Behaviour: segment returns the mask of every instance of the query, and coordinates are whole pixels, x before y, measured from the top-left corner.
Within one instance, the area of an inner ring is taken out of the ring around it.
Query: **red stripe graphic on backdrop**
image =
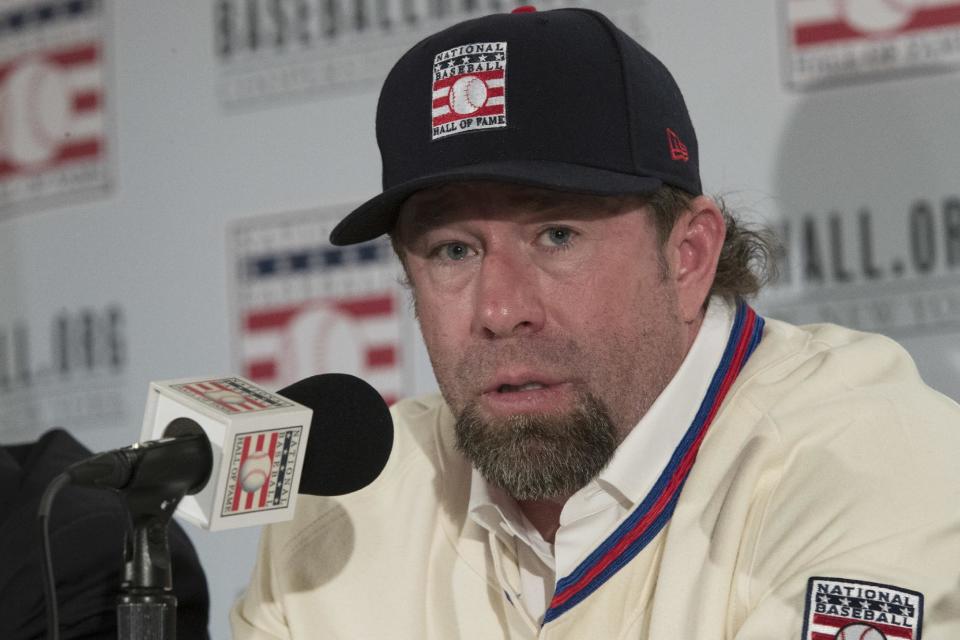
[[[821,614],[814,614],[813,620],[814,624],[833,627],[839,630],[845,626],[856,623],[864,623],[875,627],[882,632],[889,638],[898,638],[909,639],[913,638],[912,630],[902,627],[870,621],[862,620],[855,620],[850,618],[838,617]]]
[[[270,469],[263,486],[260,491],[259,503],[259,507],[262,508],[266,505],[270,487],[270,479],[272,476],[272,472],[278,437],[278,432],[272,432],[271,436],[268,455],[270,463]]]
[[[375,347],[369,348],[366,352],[366,366],[370,368],[377,367],[395,366],[396,362],[396,349],[392,346],[384,346],[382,347]]]
[[[50,164],[54,165],[86,157],[96,156],[100,155],[101,147],[101,142],[97,139],[92,139],[87,141],[70,144],[62,146],[59,151]]]
[[[335,305],[336,308],[352,315],[357,316],[388,315],[394,312],[394,300],[392,296],[378,296],[376,297],[338,301]]]
[[[395,296],[390,293],[363,297],[327,301],[329,305],[352,320],[361,323],[365,321],[388,317],[395,313],[396,307]],[[321,300],[317,300],[302,304],[293,304],[260,311],[247,311],[242,320],[244,333],[254,335],[258,332],[282,331],[293,322],[297,315]],[[363,356],[365,364],[371,368],[385,368],[396,365],[399,358],[399,352],[395,344],[382,343],[364,344]],[[265,354],[261,354],[258,358],[247,360],[243,365],[247,377],[255,381],[274,380],[279,373],[279,362]]]
[[[70,66],[87,64],[91,64],[97,62],[99,57],[99,45],[93,44],[88,44],[78,48],[77,47],[66,49],[56,52],[45,53],[43,57],[46,61],[57,64],[61,66]],[[0,81],[9,72],[32,54],[25,55],[0,65]]]
[[[248,436],[243,438],[243,443],[241,455],[238,467],[238,473],[231,511],[234,512],[238,511],[241,496],[242,486],[240,475],[240,471],[249,454],[250,442],[250,437]]]
[[[0,177],[14,173],[23,173],[28,174],[32,172],[53,167],[83,158],[97,158],[101,152],[101,141],[96,139],[85,141],[61,146],[55,156],[48,161],[25,169],[6,160],[0,160]]]
[[[100,110],[101,92],[97,90],[80,91],[73,96],[72,105],[74,113],[79,113]]]
[[[801,25],[794,27],[794,41],[797,46],[807,46],[834,41],[869,38],[870,36],[853,28],[845,22],[833,21]],[[960,25],[960,4],[948,6],[922,9],[917,9],[909,22],[893,33],[903,33],[934,28]],[[888,36],[888,32],[882,32],[877,35]]]
[[[66,49],[46,54],[46,59],[63,66],[67,66],[96,63],[99,57],[99,46],[95,44],[90,44],[79,47]]]
[[[248,492],[246,496],[245,507],[246,511],[252,509],[255,496],[255,492]],[[261,433],[257,437],[255,451],[259,453],[263,451],[265,435]]]
[[[465,73],[442,79],[433,83],[433,88],[435,91],[449,87],[460,78],[468,76],[476,77],[486,82],[493,79],[503,79],[505,74],[504,70],[494,70],[492,71],[482,71],[471,73]]]
[[[247,331],[254,331],[275,328],[280,328],[286,326],[301,309],[301,305],[293,305],[274,309],[269,311],[249,313],[245,317],[244,326]]]
[[[303,305],[290,305],[265,311],[253,312],[247,314],[244,320],[244,327],[248,331],[282,328],[289,324],[295,315],[301,312]],[[387,315],[394,312],[394,301],[392,296],[378,296],[376,297],[337,301],[333,303],[335,308],[355,316]]]
[[[277,375],[277,363],[273,360],[249,361],[246,366],[246,373],[247,377],[256,380],[258,379],[273,378]]]

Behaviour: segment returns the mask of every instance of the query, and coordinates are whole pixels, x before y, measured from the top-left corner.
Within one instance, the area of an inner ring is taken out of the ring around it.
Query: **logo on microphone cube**
[[[177,508],[178,515],[196,525],[212,531],[288,520],[293,516],[305,455],[302,449],[308,442],[312,417],[311,409],[258,386],[245,378],[234,376],[180,379],[150,383],[141,438],[144,442],[164,437],[169,426],[176,420],[183,418],[195,421],[209,438],[212,456],[210,480],[198,493],[184,496]]]
[[[283,407],[290,407],[294,405],[280,396],[268,392],[240,378],[228,378],[192,381],[188,383],[175,385],[171,388],[183,394],[201,401],[208,406],[227,415],[260,411]]]
[[[221,516],[227,516],[286,508],[295,489],[293,485],[295,468],[301,440],[301,426],[283,429],[236,434],[232,448],[228,476],[228,485],[221,511]]]
[[[240,466],[240,483],[243,491],[250,493],[254,492],[261,488],[266,483],[272,469],[272,462],[267,453],[262,451],[251,454]]]

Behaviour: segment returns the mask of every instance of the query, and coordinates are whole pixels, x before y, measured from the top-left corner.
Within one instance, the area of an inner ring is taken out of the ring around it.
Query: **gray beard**
[[[457,420],[455,427],[457,447],[489,483],[499,487],[518,500],[550,500],[565,499],[583,487],[607,466],[621,439],[603,403],[590,393],[580,397],[575,409],[568,414],[520,415],[493,421],[483,420],[474,401],[468,404]]]

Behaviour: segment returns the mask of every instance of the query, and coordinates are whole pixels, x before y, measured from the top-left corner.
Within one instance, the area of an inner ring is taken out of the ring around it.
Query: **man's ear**
[[[697,196],[690,204],[688,210],[681,214],[673,228],[668,242],[670,270],[670,276],[676,288],[680,310],[684,321],[691,322],[698,318],[713,284],[726,231],[724,216],[716,202],[707,196]]]

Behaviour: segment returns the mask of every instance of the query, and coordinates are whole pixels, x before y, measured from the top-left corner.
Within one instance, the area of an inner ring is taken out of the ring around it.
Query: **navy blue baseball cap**
[[[669,184],[696,196],[701,193],[696,136],[679,88],[665,65],[603,15],[588,9],[560,9],[542,12],[527,9],[510,13],[490,15],[456,24],[419,42],[396,63],[384,83],[377,108],[376,129],[383,167],[383,191],[348,214],[329,236],[335,246],[368,241],[392,230],[402,203],[416,191],[452,182],[486,180],[585,194],[608,196],[648,193]]]

